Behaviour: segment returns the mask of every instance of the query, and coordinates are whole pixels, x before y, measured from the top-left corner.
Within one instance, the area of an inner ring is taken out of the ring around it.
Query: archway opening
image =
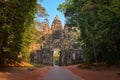
[[[53,64],[59,66],[60,64],[60,49],[57,49],[57,48],[52,51],[54,51],[53,54]]]

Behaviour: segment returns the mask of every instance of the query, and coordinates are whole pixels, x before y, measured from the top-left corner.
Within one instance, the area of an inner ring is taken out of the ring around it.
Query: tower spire
[[[56,15],[52,23],[52,28],[51,26],[52,32],[54,32],[58,30],[62,30],[62,24],[60,20],[59,19],[58,15]]]
[[[56,14],[55,20],[59,20],[58,14],[57,16]]]

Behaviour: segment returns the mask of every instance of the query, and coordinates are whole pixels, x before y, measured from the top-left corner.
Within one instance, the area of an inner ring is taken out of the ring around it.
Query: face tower
[[[61,21],[60,21],[58,16],[56,15],[55,19],[53,20],[51,28],[53,35],[53,39],[60,39],[61,37],[62,28],[62,24]]]
[[[59,19],[58,15],[57,14],[54,20],[53,20],[51,28],[53,33],[58,30],[62,30],[62,24],[60,20]]]

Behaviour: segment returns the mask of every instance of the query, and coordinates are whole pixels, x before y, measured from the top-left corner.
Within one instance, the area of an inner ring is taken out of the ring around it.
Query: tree
[[[35,33],[35,26],[34,21],[35,15],[38,11],[39,13],[37,14],[43,14],[38,16],[44,16],[42,15],[46,14],[45,9],[39,4],[38,6],[37,0],[30,0],[32,1],[26,0],[10,0],[4,1],[0,2],[0,63],[1,65],[5,65],[9,63],[14,63],[23,61],[28,59],[29,47],[29,45],[33,42],[33,38]],[[40,9],[39,7],[40,5]]]
[[[82,44],[84,52],[87,57],[85,59],[92,62],[101,62],[103,61],[107,63],[114,64],[119,64],[120,62],[118,54],[119,54],[119,50],[120,46],[118,41],[120,38],[120,28],[116,26],[120,26],[120,14],[119,10],[120,2],[119,0],[69,0],[64,0],[66,1],[58,6],[58,10],[65,14],[66,20],[66,24],[70,26],[75,26],[80,28],[80,32],[81,32],[79,39],[80,42],[81,40],[83,44]],[[113,57],[114,59],[114,60],[112,59]]]

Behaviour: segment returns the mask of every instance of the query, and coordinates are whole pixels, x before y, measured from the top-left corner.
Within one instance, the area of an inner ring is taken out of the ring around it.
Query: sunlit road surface
[[[58,66],[54,66],[47,74],[44,79],[45,80],[84,80],[82,79],[81,79],[77,76],[75,75],[70,71],[64,68]]]

